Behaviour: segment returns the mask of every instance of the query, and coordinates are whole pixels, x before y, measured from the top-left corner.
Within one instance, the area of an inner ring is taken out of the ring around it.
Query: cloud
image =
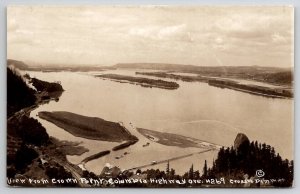
[[[191,41],[193,40],[190,33],[187,30],[186,24],[178,24],[180,25],[164,26],[151,26],[135,27],[131,28],[128,33],[129,35],[136,36],[148,39],[157,40],[172,40],[177,41],[175,40]]]
[[[35,33],[30,30],[21,29],[17,29],[16,31],[15,29],[15,32],[23,35],[32,35]]]
[[[286,43],[287,41],[287,39],[283,36],[278,33],[275,33],[271,35],[271,38],[274,43]]]
[[[217,65],[220,63],[214,58],[220,57],[224,64],[233,65],[240,65],[243,57],[243,64],[247,64],[247,60],[252,61],[252,65],[260,65],[265,62],[271,61],[268,65],[275,65],[274,60],[266,58],[272,54],[289,56],[294,53],[292,49],[293,33],[293,24],[292,9],[285,7],[256,6],[251,7],[243,6],[216,7],[212,6],[204,7],[199,6],[187,7],[173,7],[167,6],[163,7],[123,6],[80,6],[76,7],[60,6],[56,7],[38,6],[13,6],[8,9],[7,33],[8,51],[8,57],[24,60],[58,63],[103,63],[112,64],[122,62],[161,62],[172,63]],[[291,64],[288,60],[285,64]],[[254,57],[257,61],[253,62]]]
[[[219,37],[215,38],[216,45],[217,44],[222,44],[223,42],[223,38]]]
[[[178,34],[184,33],[186,28],[186,25],[185,24],[181,24],[181,25],[170,26],[164,27],[159,30],[157,34],[158,34],[159,37],[165,37],[172,36]]]
[[[210,27],[209,31],[213,32],[209,38],[210,42],[207,44],[216,52],[221,52],[233,58],[241,56],[248,57],[255,57],[259,58],[263,56],[268,57],[280,53],[280,56],[286,55],[289,56],[294,52],[289,48],[287,49],[282,45],[286,45],[291,47],[293,39],[293,19],[290,10],[282,11],[285,8],[279,9],[274,9],[266,7],[266,9],[259,9],[259,8],[239,10],[234,11],[230,10],[219,17],[217,17]],[[273,60],[269,65],[275,65]],[[265,58],[264,61],[268,61]]]

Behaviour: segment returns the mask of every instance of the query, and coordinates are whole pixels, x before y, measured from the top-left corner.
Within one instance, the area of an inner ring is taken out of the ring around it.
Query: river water
[[[77,164],[83,159],[88,156],[104,150],[110,149],[119,143],[90,140],[74,136],[51,123],[36,117],[37,113],[41,111],[67,111],[87,116],[93,116],[116,122],[120,121],[135,135],[140,139],[138,143],[126,149],[111,153],[107,156],[89,162],[85,165],[87,169],[99,174],[106,163],[118,166],[122,169],[126,169],[178,156],[201,151],[199,148],[182,148],[162,145],[152,142],[136,132],[135,127],[139,127],[158,131],[178,134],[226,146],[232,146],[237,133],[243,132],[252,140],[272,145],[283,158],[293,159],[293,99],[276,99],[263,97],[226,89],[210,86],[206,83],[177,81],[180,86],[177,90],[168,90],[156,88],[147,88],[132,84],[115,82],[94,77],[93,75],[105,73],[111,73],[135,76],[135,70],[110,70],[102,72],[27,72],[32,76],[45,81],[60,81],[65,90],[58,102],[52,101],[39,107],[32,112],[31,116],[38,119],[47,130],[48,134],[61,140],[78,141],[90,151],[80,156],[67,156],[70,162]],[[193,163],[194,169],[202,171],[204,160],[207,160],[209,165],[216,158],[217,152],[213,151],[170,162],[170,167],[175,169],[177,173],[181,174],[187,171]],[[160,164],[150,167],[165,169],[167,164]],[[142,147],[147,142],[151,144],[146,147]],[[130,154],[124,155],[124,151]],[[116,160],[118,156],[122,158]]]

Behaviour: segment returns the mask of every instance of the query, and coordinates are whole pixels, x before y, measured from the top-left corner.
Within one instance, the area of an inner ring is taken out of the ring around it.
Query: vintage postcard
[[[7,186],[32,187],[63,187],[122,188],[129,187],[152,188],[276,188],[293,187],[294,149],[294,99],[293,95],[294,49],[294,8],[290,6],[161,6],[146,5],[140,6],[7,6]]]

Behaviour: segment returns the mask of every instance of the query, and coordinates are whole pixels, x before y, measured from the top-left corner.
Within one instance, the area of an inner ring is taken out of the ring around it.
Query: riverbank
[[[94,117],[90,117],[84,116],[69,112],[61,111],[56,111],[54,112],[39,112],[38,115],[39,117],[52,123],[65,130],[75,136],[84,138],[88,139],[105,141],[118,142],[126,141],[130,140],[134,140],[137,138],[132,135],[122,126],[118,123],[105,120],[100,118]]]
[[[171,90],[179,88],[179,84],[178,84],[175,82],[165,81],[158,79],[152,79],[140,77],[135,77],[122,75],[114,74],[105,74],[101,75],[96,75],[95,77],[103,78],[104,79],[108,79],[113,81],[117,81],[123,83],[128,83],[135,84],[139,85],[143,87],[153,87],[165,89],[169,89]]]

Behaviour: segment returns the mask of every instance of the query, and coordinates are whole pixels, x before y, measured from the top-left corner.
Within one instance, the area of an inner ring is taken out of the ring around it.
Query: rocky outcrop
[[[103,169],[100,175],[100,177],[107,178],[116,178],[121,172],[120,168],[119,168],[115,166],[111,166],[110,164],[106,164],[106,165]]]
[[[239,133],[236,137],[234,141],[234,149],[237,150],[240,146],[245,145],[249,145],[250,143],[249,139],[248,138],[245,134],[241,133]]]

